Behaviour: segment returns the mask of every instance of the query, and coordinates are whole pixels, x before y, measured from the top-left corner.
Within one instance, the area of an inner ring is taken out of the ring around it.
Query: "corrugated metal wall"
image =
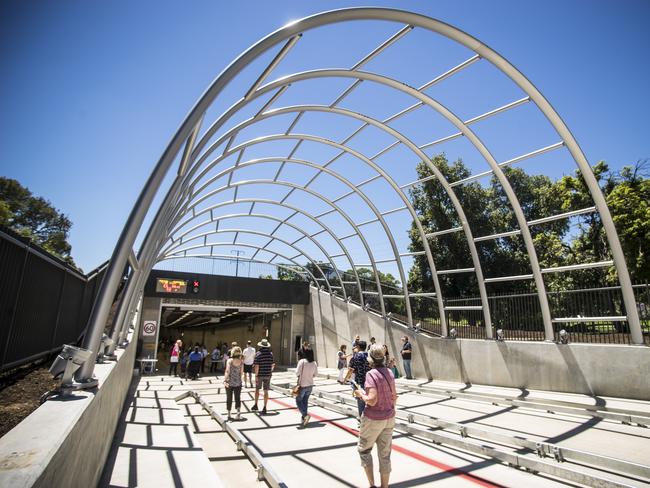
[[[49,354],[61,348],[63,344],[75,344],[85,328],[96,293],[103,277],[103,269],[99,272],[92,272],[88,277],[11,231],[3,228],[0,232],[0,371],[13,368]]]

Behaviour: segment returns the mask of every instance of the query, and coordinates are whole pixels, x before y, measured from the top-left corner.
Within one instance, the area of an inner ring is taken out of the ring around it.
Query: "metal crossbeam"
[[[528,223],[529,226],[533,225],[537,225],[558,220],[569,218],[571,217],[589,213],[592,213],[596,211],[596,207],[589,207],[582,209],[568,212],[551,216],[530,221]]]
[[[488,278],[484,279],[484,283],[489,283],[509,281],[525,280],[529,280],[534,278],[532,274],[525,274],[521,275],[515,275],[499,277]]]
[[[445,306],[444,309],[446,311],[464,311],[477,310],[481,310],[484,308],[483,307],[479,305],[480,306]]]
[[[541,269],[542,273],[551,273],[571,271],[577,270],[597,268],[604,267],[610,267],[614,264],[613,260],[609,260],[605,261],[579,264],[546,268]]]
[[[437,270],[437,274],[440,275],[456,274],[465,273],[473,273],[476,269],[472,267],[470,268],[449,269],[447,270]]]
[[[432,232],[424,235],[428,238],[436,237],[447,234],[459,232],[463,231],[463,227],[455,227],[453,228],[448,229]]]
[[[627,321],[627,316],[598,316],[594,317],[574,317],[554,318],[552,322],[561,323],[569,323],[592,322],[623,322]]]
[[[252,95],[268,76],[286,56],[299,39],[301,38],[302,34],[299,34],[289,39],[267,67],[264,70],[249,89],[243,99],[250,99]]]

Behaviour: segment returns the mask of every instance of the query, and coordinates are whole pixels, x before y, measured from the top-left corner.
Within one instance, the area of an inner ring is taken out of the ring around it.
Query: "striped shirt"
[[[262,348],[256,353],[253,365],[258,365],[258,370],[257,375],[261,377],[271,377],[273,368],[274,361],[273,354],[269,348]]]

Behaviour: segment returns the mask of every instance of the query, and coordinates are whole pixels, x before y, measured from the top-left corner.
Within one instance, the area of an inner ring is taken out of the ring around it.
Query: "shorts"
[[[247,365],[248,364],[244,364],[244,372],[247,373],[252,373],[253,371],[253,364]]]
[[[270,383],[271,377],[264,377],[256,376],[256,389],[262,389],[267,392],[270,388]]]

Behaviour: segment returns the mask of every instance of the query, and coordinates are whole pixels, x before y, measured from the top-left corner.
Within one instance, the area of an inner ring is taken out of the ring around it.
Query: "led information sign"
[[[157,278],[156,283],[156,292],[161,293],[186,294],[187,290],[187,280],[172,279],[162,278]]]

